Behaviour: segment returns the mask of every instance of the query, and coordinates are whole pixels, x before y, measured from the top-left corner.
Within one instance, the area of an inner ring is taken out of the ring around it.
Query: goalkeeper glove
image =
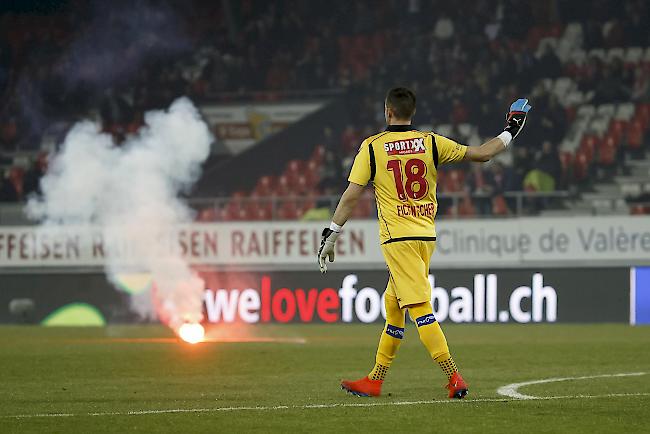
[[[507,125],[504,131],[508,131],[514,140],[523,128],[526,120],[527,114],[531,107],[528,103],[528,99],[521,98],[512,103],[509,111],[506,117]]]
[[[330,262],[334,262],[335,256],[335,243],[340,233],[339,231],[336,231],[330,228],[324,228],[322,232],[322,238],[320,248],[318,254],[318,258],[319,266],[320,270],[323,274],[327,272],[326,258],[328,258]]]

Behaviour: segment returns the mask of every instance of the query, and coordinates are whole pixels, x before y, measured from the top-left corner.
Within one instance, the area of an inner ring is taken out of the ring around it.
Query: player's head
[[[397,122],[403,123],[410,122],[416,111],[416,97],[413,91],[404,87],[396,87],[389,90],[385,99],[385,116],[387,124],[391,124]]]

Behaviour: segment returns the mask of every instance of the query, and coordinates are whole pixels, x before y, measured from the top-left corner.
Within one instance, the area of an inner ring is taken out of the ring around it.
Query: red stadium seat
[[[617,145],[621,143],[622,140],[625,135],[625,132],[627,128],[627,122],[620,120],[614,120],[611,121],[609,129],[608,134],[615,138]]]
[[[200,222],[211,222],[218,221],[219,219],[219,214],[215,208],[214,207],[210,207],[204,209],[200,211],[197,217],[197,221]]]
[[[295,179],[292,187],[292,191],[297,194],[302,195],[308,193],[311,189],[309,182],[305,174],[299,174]]]
[[[270,204],[262,204],[249,208],[249,213],[252,220],[258,220],[262,221],[267,220],[271,220],[272,216],[272,209]]]
[[[497,195],[492,200],[492,214],[498,216],[507,216],[510,212],[506,202],[502,195]]]
[[[573,157],[573,156],[570,152],[564,151],[560,153],[560,159],[563,171],[566,172],[570,169],[572,163]]]
[[[237,198],[231,198],[225,205],[222,210],[221,214],[222,220],[239,220],[239,212],[243,205],[241,199]]]
[[[649,214],[650,207],[647,207],[641,204],[634,204],[630,209],[630,214],[635,215],[640,215]]]
[[[458,192],[464,190],[464,172],[457,169],[453,169],[448,172],[446,179],[445,191],[450,192]]]
[[[588,161],[589,162],[593,161],[596,149],[601,141],[595,136],[591,135],[584,135],[581,141],[580,148],[580,152],[584,153]]]
[[[306,196],[308,197],[303,197],[298,201],[297,205],[298,209],[299,217],[301,217],[309,210],[315,207],[316,203],[316,201],[313,196]]]
[[[573,162],[573,154],[566,151],[564,151],[559,153],[562,170],[562,175],[563,183],[566,183],[570,178],[572,172],[573,166],[572,168]]]
[[[243,221],[245,220],[249,220],[251,216],[247,207],[240,207],[237,212],[236,216],[236,220]]]
[[[319,172],[315,171],[316,172],[308,171],[304,174],[307,181],[309,188],[313,190],[317,187],[318,183],[320,180]]]
[[[640,120],[633,120],[628,127],[626,137],[626,143],[628,148],[633,149],[637,149],[641,148],[643,144],[644,128]]]
[[[550,37],[559,38],[561,37],[564,30],[564,26],[561,24],[552,24],[547,27],[544,34],[546,37]]]
[[[286,175],[281,175],[277,180],[276,186],[274,192],[273,192],[275,196],[287,196],[291,194],[292,188],[291,183],[289,179]]]
[[[598,151],[598,163],[602,165],[610,166],[616,164],[616,159],[617,147],[614,138],[610,136],[608,136],[600,143]]]
[[[565,113],[567,121],[572,122],[575,120],[577,112],[577,110],[575,106],[565,107]]]
[[[444,170],[439,170],[436,175],[437,189],[440,193],[445,191],[445,187],[446,173]]]
[[[295,159],[289,161],[286,166],[285,173],[289,174],[290,173],[301,173],[303,172],[306,165],[304,161],[302,160]]]
[[[476,210],[470,196],[466,194],[461,200],[458,207],[458,216],[469,217],[476,215]]]
[[[313,159],[312,159],[308,161],[307,162],[305,170],[307,172],[319,172],[321,166],[319,162]]]
[[[635,119],[640,120],[645,130],[650,124],[650,103],[643,103],[637,105],[635,113]]]
[[[266,175],[267,176],[261,176],[257,181],[257,183],[256,188],[260,190],[268,190],[272,189],[275,184],[275,177]]]
[[[18,197],[22,197],[24,192],[24,176],[25,172],[23,168],[17,167],[12,167],[9,171],[8,175],[8,179],[13,185],[18,195]]]
[[[576,181],[581,181],[585,180],[588,176],[589,169],[589,165],[590,161],[587,156],[583,151],[577,151],[574,162],[574,177]]]
[[[233,221],[237,220],[238,209],[225,206],[220,212],[220,220],[225,221]]]
[[[274,187],[275,182],[275,178],[271,176],[263,176],[259,178],[259,179],[253,191],[252,196],[266,196],[271,195]]]
[[[528,34],[526,40],[529,48],[534,50],[538,47],[539,43],[544,36],[544,29],[539,26],[534,26],[529,29]]]
[[[320,145],[318,145],[314,150],[311,156],[310,160],[314,161],[319,164],[321,163],[323,159],[325,154],[325,150],[324,146]]]
[[[276,215],[279,219],[284,220],[296,220],[299,216],[299,209],[297,205],[295,200],[291,200],[287,199],[288,200],[282,200],[277,210]]]

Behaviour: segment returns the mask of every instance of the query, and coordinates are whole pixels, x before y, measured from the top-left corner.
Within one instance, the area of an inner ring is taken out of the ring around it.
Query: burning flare
[[[191,344],[195,344],[203,341],[205,333],[204,329],[202,325],[198,323],[185,323],[181,325],[178,331],[178,334],[181,339]]]

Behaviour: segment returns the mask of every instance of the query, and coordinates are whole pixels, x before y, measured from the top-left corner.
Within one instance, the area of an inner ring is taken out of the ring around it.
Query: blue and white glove
[[[527,115],[532,106],[528,104],[528,99],[520,98],[511,104],[510,109],[506,117],[507,124],[504,130],[511,134],[511,139],[515,139],[516,137],[524,127]]]

